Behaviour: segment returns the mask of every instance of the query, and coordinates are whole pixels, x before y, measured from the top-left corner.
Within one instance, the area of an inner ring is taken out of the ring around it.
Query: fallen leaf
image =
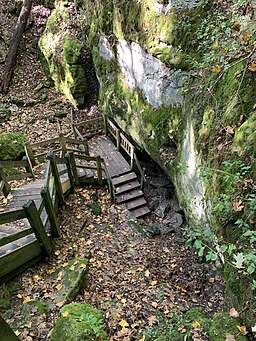
[[[35,282],[38,282],[40,280],[40,276],[38,275],[34,275],[33,278]]]
[[[148,318],[149,326],[151,326],[155,323],[158,322],[158,318],[154,315],[153,315]]]
[[[63,317],[67,317],[69,314],[69,312],[67,311],[63,312],[62,315]]]
[[[62,284],[58,284],[56,287],[56,288],[58,291],[62,289],[63,285],[62,287]]]
[[[70,271],[74,271],[75,270],[75,266],[73,264],[69,269]]]
[[[182,326],[178,328],[178,332],[181,333],[186,333],[186,328],[183,326]]]
[[[16,336],[19,336],[21,333],[17,330],[14,332]]]
[[[65,304],[65,301],[61,301],[57,303],[56,302],[56,306],[60,308]]]
[[[239,202],[232,202],[232,207],[233,211],[238,212],[242,211],[242,210],[244,207],[244,205],[242,205],[242,200],[237,201]]]
[[[87,267],[86,264],[82,263],[82,265],[81,263],[79,267],[83,269],[85,269]]]
[[[251,328],[252,332],[256,333],[256,323],[255,326]]]
[[[60,254],[60,251],[58,250],[53,253],[57,256],[61,255]]]
[[[145,271],[145,275],[148,279],[150,275],[150,274],[149,270],[147,270]]]
[[[199,322],[197,321],[196,320],[193,324],[192,322],[192,326],[193,330],[197,331],[201,329],[201,326]]]
[[[217,64],[217,65],[212,66],[212,71],[219,73],[221,69],[220,65]]]
[[[226,334],[226,338],[225,341],[236,341],[235,336],[231,334]]]
[[[157,302],[152,302],[151,304],[155,309],[158,305]]]
[[[253,72],[256,72],[256,63],[254,62],[250,64],[249,63],[248,69]]]
[[[127,321],[123,320],[122,319],[119,323],[119,325],[123,328],[130,326],[129,325],[129,323]]]
[[[238,330],[240,331],[242,335],[245,335],[249,332],[246,330],[246,326],[239,326],[237,325]]]
[[[26,296],[23,301],[23,303],[26,303],[30,301],[30,296]]]
[[[238,318],[239,317],[239,313],[237,312],[235,308],[231,308],[229,313],[232,318]]]

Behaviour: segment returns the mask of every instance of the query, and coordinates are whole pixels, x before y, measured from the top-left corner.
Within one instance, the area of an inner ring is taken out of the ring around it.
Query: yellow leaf
[[[33,278],[35,282],[38,282],[40,280],[40,276],[38,275],[34,275]]]
[[[62,267],[66,267],[68,264],[68,262],[66,262],[62,264]]]
[[[62,287],[62,284],[58,284],[56,287],[56,288],[58,291],[62,289],[63,285]]]
[[[67,311],[63,312],[62,315],[63,317],[67,317],[69,314],[69,312]]]
[[[138,341],[145,341],[145,335],[143,335],[143,337]]]
[[[196,321],[192,324],[192,328],[196,331],[200,330],[201,326],[199,322],[197,321]]]
[[[21,299],[24,297],[20,294],[17,294],[17,296],[20,300]]]
[[[255,62],[251,62],[253,63],[249,64],[248,69],[253,72],[256,72],[256,63]]]
[[[151,303],[154,308],[156,308],[158,306],[157,302],[153,302]]]
[[[126,304],[126,299],[124,297],[122,300],[121,298],[121,303],[124,304]]]
[[[60,254],[60,252],[61,251],[57,250],[53,253],[57,256],[61,255]]]
[[[145,275],[148,279],[150,275],[150,274],[149,270],[147,270],[145,271]]]
[[[57,281],[61,281],[63,276],[62,272],[60,272],[57,278]]]
[[[82,263],[82,265],[81,263],[79,267],[83,269],[87,268],[86,267],[86,264]]]
[[[246,329],[246,326],[239,326],[237,325],[238,330],[242,333],[240,334],[246,335],[248,333]]]
[[[116,295],[117,299],[121,300],[122,297],[120,297],[122,296],[118,294]]]
[[[19,336],[21,333],[17,330],[14,332],[16,336]]]
[[[251,328],[252,332],[256,333],[256,323],[255,326]]]
[[[73,264],[69,269],[70,271],[74,271],[75,270],[75,266]]]
[[[119,323],[119,325],[123,328],[130,326],[129,325],[129,323],[127,321],[123,320],[122,319]]]
[[[221,69],[220,65],[216,64],[217,65],[212,66],[212,71],[219,73]]]
[[[150,285],[151,283],[151,286],[155,286],[157,283],[157,281],[151,281]]]
[[[23,303],[26,303],[30,301],[30,297],[28,296],[26,296],[23,301]]]

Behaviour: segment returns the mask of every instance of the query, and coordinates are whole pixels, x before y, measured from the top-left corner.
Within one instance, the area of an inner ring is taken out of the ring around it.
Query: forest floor
[[[57,241],[55,253],[53,259],[47,259],[16,278],[22,284],[22,288],[13,298],[14,313],[11,319],[19,318],[18,311],[20,305],[32,299],[45,299],[55,290],[47,281],[49,274],[56,269],[75,257],[90,257],[90,267],[86,288],[77,296],[76,301],[89,303],[103,311],[106,329],[111,340],[127,340],[138,339],[139,332],[158,324],[162,317],[171,317],[176,308],[185,311],[192,307],[198,307],[209,316],[222,309],[224,304],[222,279],[212,267],[197,257],[194,250],[186,246],[182,231],[153,237],[136,227],[126,211],[111,202],[106,188],[85,187],[76,189],[75,193],[70,195],[60,209],[59,218],[61,225],[62,239]],[[32,11],[32,15],[20,47],[16,66],[9,92],[6,96],[0,95],[0,101],[12,105],[15,99],[19,98],[22,105],[15,104],[11,117],[0,122],[0,133],[18,131],[22,133],[32,142],[52,137],[58,132],[70,134],[70,106],[63,97],[47,84],[47,80],[41,67],[36,46],[39,38],[43,31],[46,19],[50,12],[40,5],[34,4]],[[19,334],[20,340],[47,340],[58,314],[60,306],[43,316],[34,327],[28,324]],[[0,20],[5,38],[9,41],[18,17],[8,12],[14,1],[2,0],[1,5]],[[96,217],[87,206],[88,201],[95,192],[102,212]],[[56,111],[67,111],[67,117],[59,119],[54,116]],[[95,114],[95,106],[90,106],[94,111],[84,109],[80,114],[89,116]],[[120,321],[127,321],[128,328],[121,328]],[[40,92],[40,97],[35,89],[45,83]],[[0,75],[2,75],[4,64],[0,62]],[[197,340],[208,340],[202,334]]]

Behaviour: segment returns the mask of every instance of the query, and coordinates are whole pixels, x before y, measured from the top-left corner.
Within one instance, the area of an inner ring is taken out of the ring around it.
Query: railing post
[[[79,185],[79,179],[77,171],[76,162],[74,157],[74,153],[73,152],[69,152],[69,158],[71,169],[72,170],[74,183],[75,185]]]
[[[66,160],[66,164],[68,173],[69,180],[70,180],[71,191],[73,194],[74,190],[74,179],[72,171],[71,163],[71,159],[70,154],[73,154],[73,152],[67,152],[65,156]]]
[[[27,142],[24,146],[25,152],[28,159],[29,160],[30,160],[32,166],[35,166],[36,164],[36,162],[33,151],[32,150],[31,146],[29,142]]]
[[[102,185],[103,184],[102,173],[101,157],[99,156],[97,156],[96,159],[97,171],[98,181],[99,185]]]
[[[82,145],[84,149],[84,152],[87,154],[85,155],[89,155],[89,148],[88,141],[85,139],[83,139],[83,144]]]
[[[65,138],[63,133],[59,133],[59,140],[61,147],[61,157],[62,157],[66,154],[67,150],[66,145]]]
[[[61,237],[61,234],[58,219],[55,210],[50,194],[49,189],[46,187],[44,187],[41,191],[41,195],[43,199],[45,202],[45,208],[48,215],[51,226],[52,232],[54,238],[58,238]]]
[[[0,322],[1,338],[2,340],[11,341],[18,341],[19,339],[15,334],[11,328],[4,319],[3,319],[0,314]]]
[[[131,146],[130,162],[131,169],[133,170],[134,168],[134,157],[135,153],[134,146]]]
[[[5,197],[7,197],[11,189],[10,186],[6,180],[3,168],[0,164],[0,181],[2,180],[4,182],[3,189],[3,193]]]
[[[52,254],[52,245],[50,240],[46,232],[39,214],[36,207],[35,202],[31,200],[29,200],[23,207],[27,213],[27,217],[31,226],[33,229],[37,239],[38,239],[39,243],[42,244],[46,252],[49,256]]]
[[[104,113],[103,116],[104,128],[104,132],[107,137],[108,132],[107,119],[106,115]]]
[[[54,179],[55,184],[58,197],[60,201],[60,202],[64,202],[64,195],[62,189],[62,187],[58,170],[56,162],[55,157],[52,152],[48,154],[48,159],[50,160],[52,168],[52,172]]]
[[[120,151],[121,143],[120,131],[118,128],[116,131],[116,136],[117,146],[117,150]]]
[[[22,159],[22,160],[27,161],[27,166],[25,166],[26,171],[27,173],[31,173],[33,180],[35,180],[35,178],[31,162],[30,161],[25,155]]]

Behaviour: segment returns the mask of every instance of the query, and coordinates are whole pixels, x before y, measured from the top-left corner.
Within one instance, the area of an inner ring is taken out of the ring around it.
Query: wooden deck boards
[[[122,153],[118,152],[116,148],[112,142],[105,136],[99,136],[90,140],[89,146],[90,154],[91,154],[95,156],[99,155],[103,158],[104,158],[109,173],[112,178],[116,176],[121,175],[128,172],[130,170],[130,166],[129,164],[121,154]]]

